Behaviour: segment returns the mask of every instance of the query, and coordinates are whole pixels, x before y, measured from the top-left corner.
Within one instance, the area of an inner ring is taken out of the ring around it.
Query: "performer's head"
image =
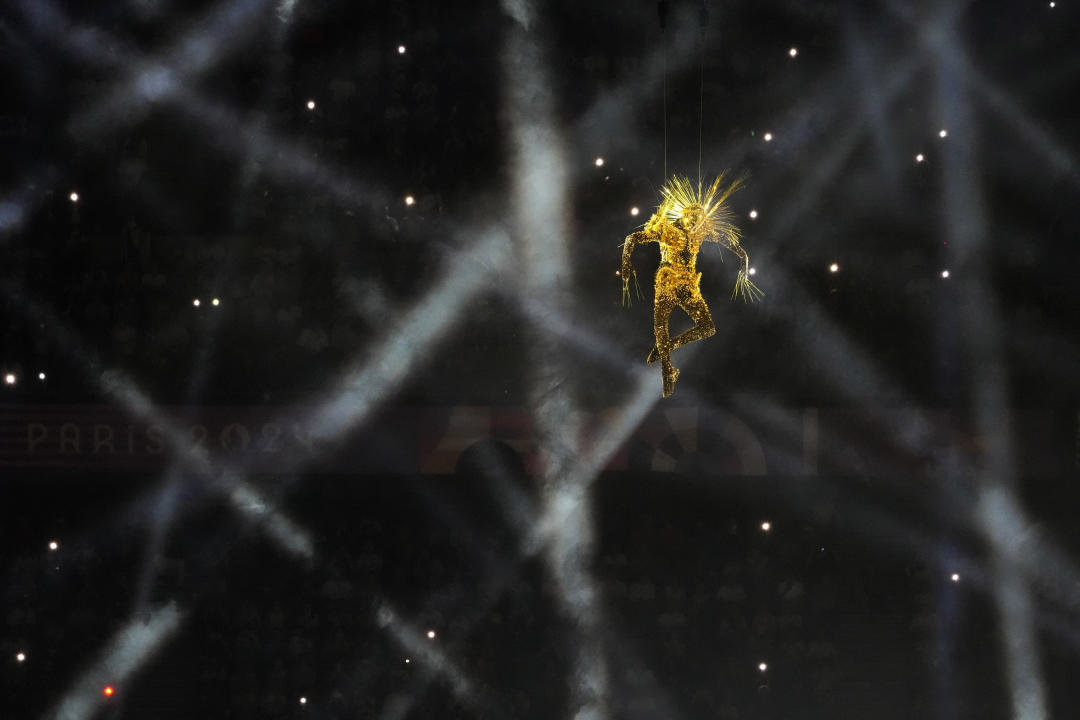
[[[683,208],[678,221],[682,228],[687,231],[692,231],[704,220],[705,214],[704,207],[697,203],[692,203]]]

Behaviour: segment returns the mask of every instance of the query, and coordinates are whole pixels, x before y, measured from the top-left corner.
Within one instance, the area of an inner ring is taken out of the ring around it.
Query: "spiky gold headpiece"
[[[742,234],[732,222],[733,213],[725,201],[743,185],[743,178],[737,178],[721,191],[721,187],[727,173],[721,173],[706,190],[699,181],[696,186],[686,176],[673,176],[661,189],[661,202],[654,217],[675,224],[689,211],[697,210],[700,215],[698,222],[692,231],[696,233],[703,232],[707,235],[717,235],[719,241],[725,241],[729,244],[737,243]]]

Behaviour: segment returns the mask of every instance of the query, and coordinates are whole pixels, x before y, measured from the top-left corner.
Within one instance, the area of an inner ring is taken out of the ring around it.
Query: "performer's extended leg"
[[[670,315],[677,303],[676,299],[666,294],[657,294],[654,310],[654,329],[656,340],[655,350],[662,362],[663,378],[663,396],[667,397],[672,394],[679,372],[672,364],[670,358],[670,353],[673,348],[668,325]]]
[[[671,345],[671,351],[689,343],[712,336],[716,330],[708,307],[699,293],[685,301],[675,303],[688,314],[695,323],[693,327],[681,333],[670,341]],[[654,346],[647,359],[648,365],[653,363],[659,358],[658,346]],[[667,336],[667,325],[665,321],[665,336]]]

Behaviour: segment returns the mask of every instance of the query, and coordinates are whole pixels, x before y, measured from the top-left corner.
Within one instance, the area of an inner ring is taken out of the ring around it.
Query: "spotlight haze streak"
[[[530,407],[536,423],[543,473],[543,509],[539,524],[545,559],[560,591],[560,601],[580,632],[574,662],[569,710],[576,719],[601,720],[607,717],[607,668],[599,625],[597,601],[588,567],[593,541],[592,514],[588,491],[594,476],[573,472],[580,439],[579,419],[570,389],[574,366],[558,337],[535,325],[530,340],[537,360],[530,369]],[[514,232],[521,265],[529,270],[525,277],[525,297],[539,299],[568,297],[565,285],[572,270],[568,220],[567,175],[564,141],[554,119],[553,92],[545,73],[546,65],[536,31],[529,31],[530,5],[506,0],[503,8],[518,22],[510,27],[503,58],[514,159]],[[594,162],[599,168],[604,162],[599,157]]]
[[[1031,590],[1012,549],[1023,528],[1018,507],[1012,496],[1015,479],[1015,459],[1001,333],[1001,315],[990,285],[990,271],[987,266],[986,217],[983,189],[975,144],[975,128],[968,99],[960,39],[950,33],[934,47],[938,98],[946,126],[954,129],[958,141],[943,145],[945,216],[950,250],[968,262],[964,287],[969,300],[961,306],[970,309],[964,323],[970,357],[979,359],[972,371],[974,381],[971,389],[976,428],[985,441],[978,476],[979,492],[976,515],[991,551],[990,566],[1006,664],[1006,673],[1014,717],[1029,720],[1043,720],[1049,716],[1042,673]]]
[[[49,720],[87,720],[98,713],[102,700],[101,688],[123,683],[155,655],[165,642],[180,629],[184,615],[174,603],[155,609],[148,617],[133,618],[116,633],[108,645],[66,692],[51,712],[45,717]]]
[[[361,422],[384,401],[448,333],[459,319],[459,312],[477,293],[489,287],[493,273],[502,268],[508,239],[504,232],[496,229],[478,232],[479,239],[474,246],[455,255],[444,275],[432,289],[405,313],[399,322],[391,326],[371,354],[374,358],[369,362],[352,367],[332,395],[310,418],[311,436],[316,439],[327,440],[341,437]]]
[[[469,706],[474,704],[474,691],[470,681],[447,654],[431,641],[432,632],[421,633],[414,627],[403,621],[391,605],[385,599],[376,611],[376,619],[379,625],[387,630],[390,634],[408,654],[407,663],[413,658],[418,658],[424,667],[432,669],[440,676],[448,680],[455,696]],[[404,717],[400,712],[382,713],[382,720]],[[403,709],[408,706],[398,706],[390,705],[391,709],[397,707]]]
[[[178,467],[193,473],[207,481],[219,491],[234,491],[246,485],[237,474],[223,474],[210,462],[206,452],[201,452],[192,447],[188,437],[177,425],[160,413],[129,377],[117,370],[108,370],[99,374],[94,368],[104,365],[103,360],[51,311],[30,299],[21,288],[5,282],[0,285],[8,297],[16,301],[19,310],[30,320],[49,329],[50,339],[70,357],[82,359],[82,367],[91,382],[107,395],[117,400],[132,417],[159,426],[166,441],[171,447],[179,449],[174,461]],[[258,510],[254,517],[277,539],[284,539],[283,548],[311,558],[313,544],[308,533],[272,507],[268,501],[260,500],[256,502],[234,503],[233,507],[243,512]],[[256,488],[248,487],[242,495],[253,497],[261,496]]]

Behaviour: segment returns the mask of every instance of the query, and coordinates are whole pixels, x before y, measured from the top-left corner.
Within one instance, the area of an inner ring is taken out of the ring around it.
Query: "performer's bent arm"
[[[651,237],[650,234],[644,231],[637,231],[627,236],[624,241],[622,257],[621,275],[625,281],[635,272],[631,261],[631,256],[634,248],[637,244],[655,241],[655,238]]]
[[[620,275],[623,281],[622,299],[624,305],[628,305],[630,301],[629,283],[632,276],[640,299],[641,295],[640,288],[637,283],[636,273],[631,260],[631,255],[636,244],[656,241],[656,236],[643,230],[632,233],[627,236],[624,241]]]
[[[749,260],[747,252],[745,250],[737,240],[728,240],[725,244],[727,248],[739,257],[742,261],[743,268],[739,271],[748,273],[749,269]]]

